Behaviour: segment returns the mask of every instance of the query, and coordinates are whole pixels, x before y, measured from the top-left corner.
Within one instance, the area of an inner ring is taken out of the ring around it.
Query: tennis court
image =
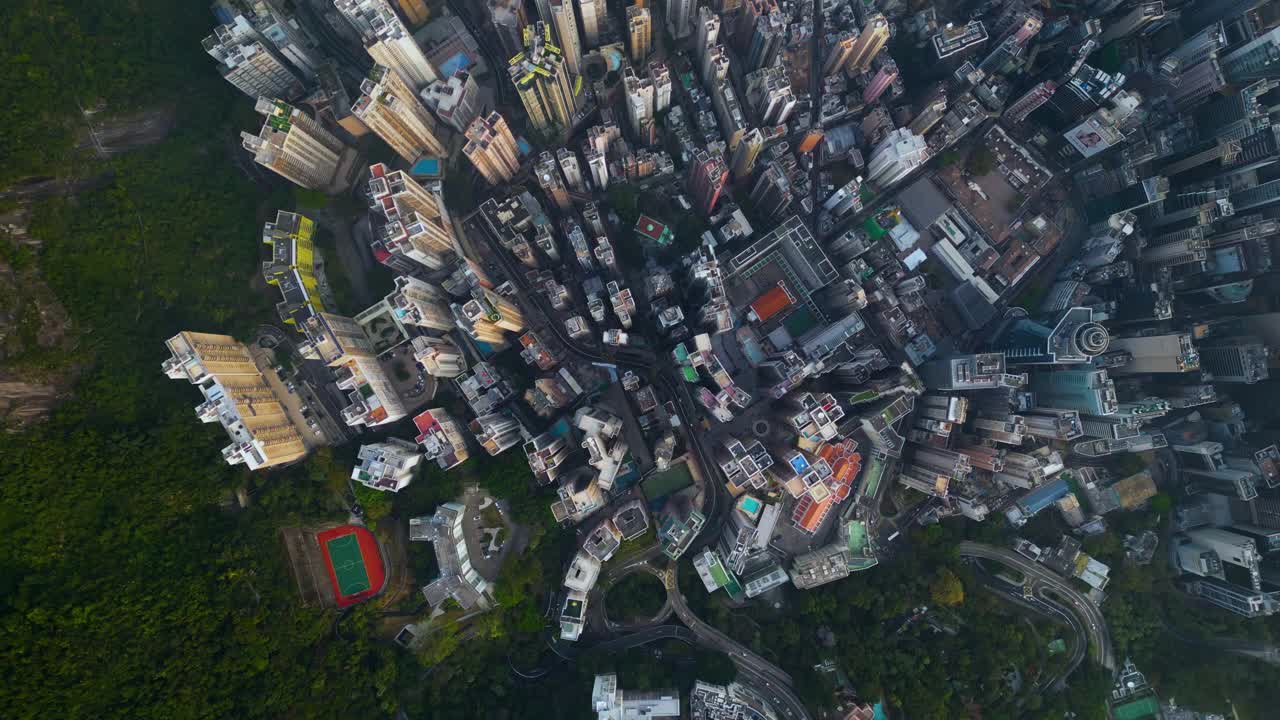
[[[369,590],[371,586],[360,549],[358,538],[354,533],[330,539],[326,545],[338,586],[340,596],[347,597]]]

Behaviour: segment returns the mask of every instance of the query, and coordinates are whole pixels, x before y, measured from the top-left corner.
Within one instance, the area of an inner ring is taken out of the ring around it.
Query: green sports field
[[[358,538],[355,534],[349,534],[329,540],[326,547],[332,564],[341,596],[348,597],[370,589],[370,583],[361,553]]]

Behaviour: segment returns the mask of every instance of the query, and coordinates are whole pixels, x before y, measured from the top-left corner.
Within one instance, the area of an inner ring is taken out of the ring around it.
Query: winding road
[[[679,587],[674,570],[668,569],[665,579],[669,600],[677,616],[694,634],[702,646],[727,654],[738,668],[740,675],[778,711],[779,716],[792,720],[808,720],[810,717],[804,705],[791,689],[792,679],[790,675],[696,616],[689,607]]]
[[[1055,605],[1078,620],[1094,651],[1095,658],[1107,669],[1114,671],[1116,667],[1109,631],[1101,611],[1094,602],[1071,586],[1067,581],[1046,568],[1010,550],[972,542],[962,542],[959,547],[961,557],[974,557],[997,562],[1021,572],[1031,584],[1033,593],[1037,601],[1051,607]]]
[[[589,610],[610,632],[623,633],[664,625],[674,612],[669,593],[660,609],[650,619],[627,622],[615,622],[608,616],[607,605],[608,589],[599,590],[600,583],[593,590],[598,596],[598,600],[588,604]],[[641,559],[623,566],[616,571],[611,570],[606,576],[612,581],[640,572],[647,572],[665,584],[665,572],[649,563],[647,559]]]
[[[1088,646],[1088,636],[1081,621],[1063,605],[1048,597],[1034,597],[1028,598],[1023,595],[1021,586],[1012,585],[983,571],[978,573],[979,578],[987,589],[1009,602],[1070,627],[1076,639],[1073,645],[1072,655],[1061,673],[1043,678],[1038,682],[1035,689],[1039,691],[1053,688],[1072,674],[1079,666],[1084,659]]]

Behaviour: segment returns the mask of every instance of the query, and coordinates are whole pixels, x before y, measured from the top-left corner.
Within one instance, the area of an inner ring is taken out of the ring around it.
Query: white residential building
[[[592,706],[599,720],[656,720],[681,718],[681,704],[678,690],[633,691],[629,692],[619,688],[616,674],[596,675],[592,692]]]
[[[335,0],[334,5],[346,18],[363,38],[366,50],[376,63],[393,69],[417,90],[438,79],[438,73],[392,8],[388,0]]]
[[[913,133],[908,128],[897,128],[887,135],[875,148],[868,166],[869,180],[883,189],[891,186],[925,163],[929,157],[929,149],[924,138]]]
[[[396,438],[389,438],[384,442],[361,446],[357,456],[357,465],[353,468],[351,479],[375,490],[397,492],[410,484],[413,478],[416,467],[423,458],[415,443]]]
[[[481,105],[478,97],[479,87],[469,71],[459,69],[447,80],[438,80],[430,84],[421,94],[423,101],[440,119],[458,132],[465,133],[470,124],[479,116]]]

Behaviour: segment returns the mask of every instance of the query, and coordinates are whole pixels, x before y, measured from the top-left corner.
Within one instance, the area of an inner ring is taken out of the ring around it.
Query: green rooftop
[[[727,573],[717,558],[707,566],[711,574],[713,579],[719,587],[725,587],[730,584],[730,579]]]
[[[884,461],[878,458],[873,456],[870,461],[861,486],[859,490],[859,495],[867,497],[873,496],[876,492],[884,471],[885,465]]]
[[[877,398],[880,396],[880,392],[875,390],[865,390],[854,395],[849,398],[849,402],[856,404],[868,402]]]
[[[783,321],[783,325],[792,337],[799,337],[810,331],[819,325],[819,321],[813,312],[807,306],[803,305],[793,312]]]
[[[651,501],[670,495],[693,485],[693,478],[685,462],[671,465],[668,470],[656,473],[647,478],[641,483],[642,491],[647,499]]]
[[[862,521],[852,520],[846,526],[846,532],[848,539],[847,544],[850,551],[857,554],[863,554],[867,548],[866,541],[866,526]]]
[[[1116,720],[1146,720],[1159,717],[1159,705],[1154,695],[1150,695],[1116,706],[1112,707],[1112,717]]]
[[[717,586],[724,589],[732,596],[738,596],[742,594],[742,589],[736,577],[726,569],[724,567],[718,554],[712,552],[710,556],[711,560],[708,564],[708,570]]]
[[[877,223],[874,217],[869,217],[864,224],[864,228],[868,234],[870,240],[874,242],[887,234],[887,231]]]

